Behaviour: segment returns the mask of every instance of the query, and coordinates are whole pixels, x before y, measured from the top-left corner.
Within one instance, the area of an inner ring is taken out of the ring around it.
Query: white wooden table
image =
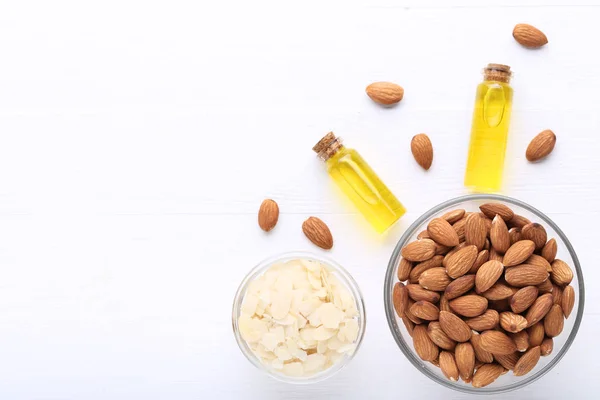
[[[373,399],[467,398],[433,383],[411,366],[394,343],[384,316],[382,288],[386,265],[397,238],[420,214],[442,201],[466,193],[462,185],[475,87],[486,62],[509,63],[514,69],[515,102],[507,159],[505,194],[533,204],[553,218],[571,239],[583,266],[588,290],[584,322],[573,347],[557,367],[539,381],[502,399],[593,398],[598,391],[600,316],[598,238],[600,194],[600,60],[596,43],[600,33],[600,0],[530,0],[442,0],[282,1],[4,1],[0,10],[0,399]],[[348,268],[360,285],[367,304],[368,326],[365,341],[354,362],[330,380],[314,386],[288,386],[263,375],[244,359],[232,335],[230,313],[234,292],[246,272],[264,257],[291,250],[319,251],[305,239],[299,226],[311,214],[328,222],[336,239],[331,256]],[[328,130],[334,130],[365,157],[410,211],[386,236],[377,236],[354,210],[339,198],[310,148]],[[392,80],[406,88],[405,100],[396,108],[383,110],[365,96],[364,87],[375,80]],[[527,164],[523,153],[532,136],[548,127],[555,131],[559,141],[551,157],[539,165]],[[544,29],[551,43],[541,51],[527,51],[512,41],[512,26],[525,21]],[[410,156],[409,139],[418,132],[428,132],[436,150],[431,171],[423,172]],[[280,223],[270,235],[263,234],[255,223],[258,206],[265,196],[278,200],[281,210]]]

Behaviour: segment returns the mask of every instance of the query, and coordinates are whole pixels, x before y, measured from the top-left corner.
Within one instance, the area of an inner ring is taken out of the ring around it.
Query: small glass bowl
[[[581,323],[584,306],[584,283],[581,268],[575,252],[567,237],[553,221],[537,209],[523,202],[506,196],[482,194],[464,196],[447,201],[429,210],[414,222],[403,235],[397,244],[388,265],[384,286],[384,299],[386,315],[390,329],[395,340],[404,354],[413,365],[424,374],[436,382],[444,386],[461,392],[477,394],[496,394],[519,389],[537,380],[553,368],[566,353],[575,338]],[[575,290],[576,296],[574,308],[569,318],[565,320],[563,332],[558,336],[553,338],[554,346],[551,354],[541,358],[535,368],[526,375],[518,377],[513,375],[511,371],[499,377],[494,383],[482,388],[476,388],[460,380],[456,382],[450,381],[444,376],[439,368],[428,362],[421,360],[414,350],[412,339],[401,320],[396,314],[393,306],[392,297],[393,286],[397,281],[397,268],[401,258],[400,251],[408,243],[416,239],[417,234],[425,229],[430,220],[454,209],[464,209],[468,211],[479,211],[479,206],[488,202],[499,202],[507,205],[517,214],[524,216],[534,222],[543,223],[549,238],[555,238],[558,246],[557,257],[567,263],[574,271],[574,277],[571,285]]]
[[[241,351],[253,365],[279,381],[296,384],[306,384],[319,382],[329,378],[338,372],[351,361],[361,345],[364,336],[366,325],[366,316],[363,298],[357,283],[345,269],[333,260],[307,252],[289,252],[265,259],[251,270],[241,283],[235,295],[232,313],[232,321],[234,334]],[[273,264],[290,261],[297,259],[305,259],[317,261],[327,266],[332,274],[347,288],[354,299],[358,313],[357,321],[359,326],[358,336],[355,342],[356,346],[352,354],[347,354],[331,367],[314,375],[306,377],[293,377],[285,375],[278,371],[265,365],[261,361],[252,351],[241,335],[238,324],[242,304],[250,282],[265,272]]]

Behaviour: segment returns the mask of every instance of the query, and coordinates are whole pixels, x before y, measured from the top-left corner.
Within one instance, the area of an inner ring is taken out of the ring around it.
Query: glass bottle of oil
[[[377,232],[382,233],[395,223],[407,211],[404,207],[359,154],[356,150],[347,148],[342,143],[341,139],[330,132],[319,141],[313,148],[321,160],[325,161],[328,173],[336,183],[374,228]]]
[[[509,66],[498,64],[489,64],[484,70],[484,81],[478,85],[476,95],[468,157],[464,182],[466,187],[475,192],[499,192],[502,184],[503,169],[512,104],[513,90],[509,84],[512,73]]]

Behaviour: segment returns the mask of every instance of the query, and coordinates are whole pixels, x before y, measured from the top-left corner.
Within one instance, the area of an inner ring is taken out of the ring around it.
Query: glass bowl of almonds
[[[306,252],[290,252],[267,259],[258,264],[243,280],[236,293],[233,306],[232,319],[234,334],[242,352],[252,364],[278,380],[290,383],[314,383],[329,378],[344,367],[351,360],[361,344],[365,332],[366,318],[363,299],[357,284],[347,271],[332,260]]]
[[[579,261],[571,244],[555,223],[535,208],[518,200],[499,195],[475,194],[449,200],[428,211],[410,226],[398,243],[388,265],[384,289],[386,315],[392,333],[400,349],[415,367],[439,384],[462,392],[483,394],[500,393],[518,389],[540,378],[557,364],[566,353],[575,338],[582,319],[584,304],[584,283]]]

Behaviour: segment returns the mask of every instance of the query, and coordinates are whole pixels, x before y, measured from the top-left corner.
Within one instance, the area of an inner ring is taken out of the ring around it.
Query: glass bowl
[[[241,283],[235,295],[232,313],[232,321],[234,334],[241,351],[254,366],[276,379],[287,383],[302,384],[315,383],[329,378],[339,371],[350,362],[360,347],[364,336],[366,324],[366,316],[363,298],[357,283],[345,269],[333,260],[307,252],[288,252],[263,260],[248,273]],[[306,377],[294,377],[286,375],[262,363],[260,359],[256,356],[241,335],[238,324],[241,309],[249,284],[256,278],[264,273],[272,264],[288,262],[295,259],[305,259],[317,261],[327,266],[330,272],[346,287],[353,298],[358,312],[357,320],[359,328],[354,351],[346,354],[331,367],[316,374]]]
[[[537,380],[553,368],[564,356],[575,338],[582,320],[584,305],[584,283],[581,268],[575,252],[571,244],[565,235],[553,221],[541,212],[528,204],[515,199],[499,195],[475,194],[449,200],[429,210],[414,222],[399,240],[389,262],[384,285],[384,299],[386,315],[390,329],[395,340],[406,357],[421,372],[436,382],[446,387],[466,393],[485,394],[496,394],[519,389]],[[532,221],[542,223],[546,230],[549,238],[555,238],[558,246],[557,257],[566,262],[574,271],[574,277],[571,285],[575,290],[576,296],[574,308],[569,317],[564,323],[564,329],[560,335],[553,338],[554,348],[550,355],[541,358],[535,368],[526,375],[519,377],[513,375],[511,371],[499,377],[494,383],[482,388],[475,388],[468,384],[461,381],[456,382],[448,380],[442,373],[440,369],[432,364],[421,360],[414,349],[412,339],[401,320],[396,314],[393,306],[392,297],[393,285],[398,282],[397,273],[398,264],[401,258],[400,251],[408,243],[416,239],[417,234],[425,229],[430,220],[454,209],[464,209],[468,211],[479,211],[479,206],[488,202],[497,202],[505,204],[511,208],[515,213],[526,217]]]

